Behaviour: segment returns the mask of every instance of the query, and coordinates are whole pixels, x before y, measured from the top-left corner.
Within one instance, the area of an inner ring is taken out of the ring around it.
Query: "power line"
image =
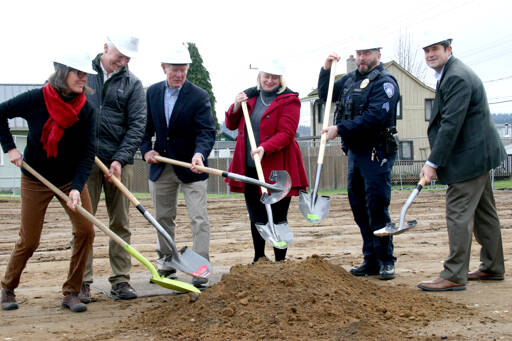
[[[504,77],[497,79],[489,80],[482,82],[484,83],[488,83],[495,82],[508,79],[512,78],[512,75]]]
[[[489,103],[490,105],[495,104],[505,103],[512,102],[512,100],[507,100],[503,101],[493,102]]]

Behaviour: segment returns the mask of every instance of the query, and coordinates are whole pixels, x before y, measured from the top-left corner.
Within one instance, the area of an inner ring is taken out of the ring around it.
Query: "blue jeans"
[[[355,221],[359,227],[363,240],[363,249],[364,261],[371,265],[393,265],[396,259],[393,255],[393,244],[391,236],[383,237],[378,237],[374,236],[373,232],[383,227],[391,221],[388,209],[390,203],[391,193],[391,171],[396,157],[396,153],[389,156],[384,156],[383,152],[377,150],[373,161],[371,152],[353,152],[349,149],[348,158],[348,194],[349,200]]]

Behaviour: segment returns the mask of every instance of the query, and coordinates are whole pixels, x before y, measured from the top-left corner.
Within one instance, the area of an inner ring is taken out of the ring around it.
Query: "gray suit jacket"
[[[448,61],[437,89],[428,129],[428,134],[431,151],[428,160],[438,165],[437,174],[441,183],[450,184],[469,180],[481,175],[498,166],[506,157],[506,153],[497,133],[494,123],[491,116],[484,87],[478,76],[468,67],[459,60],[452,56]]]

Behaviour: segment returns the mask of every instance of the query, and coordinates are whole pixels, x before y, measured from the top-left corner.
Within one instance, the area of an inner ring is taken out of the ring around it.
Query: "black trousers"
[[[259,187],[254,185],[245,184],[244,196],[251,223],[251,231],[255,253],[253,262],[255,262],[260,258],[265,256],[265,241],[258,232],[255,223],[264,224],[268,223],[268,218],[265,205],[260,202],[260,198],[261,196]],[[272,205],[271,207],[274,223],[280,223],[287,222],[287,215],[291,199],[291,197],[287,197]],[[275,261],[280,261],[285,260],[287,249],[282,249],[274,248]],[[256,168],[246,166],[246,176],[250,177],[257,178]]]

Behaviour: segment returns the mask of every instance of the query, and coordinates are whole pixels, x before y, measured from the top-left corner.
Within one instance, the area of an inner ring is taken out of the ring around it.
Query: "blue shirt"
[[[169,126],[169,122],[176,102],[180,91],[182,87],[178,88],[170,88],[167,82],[165,83],[166,85],[164,95],[164,107],[167,126]]]

